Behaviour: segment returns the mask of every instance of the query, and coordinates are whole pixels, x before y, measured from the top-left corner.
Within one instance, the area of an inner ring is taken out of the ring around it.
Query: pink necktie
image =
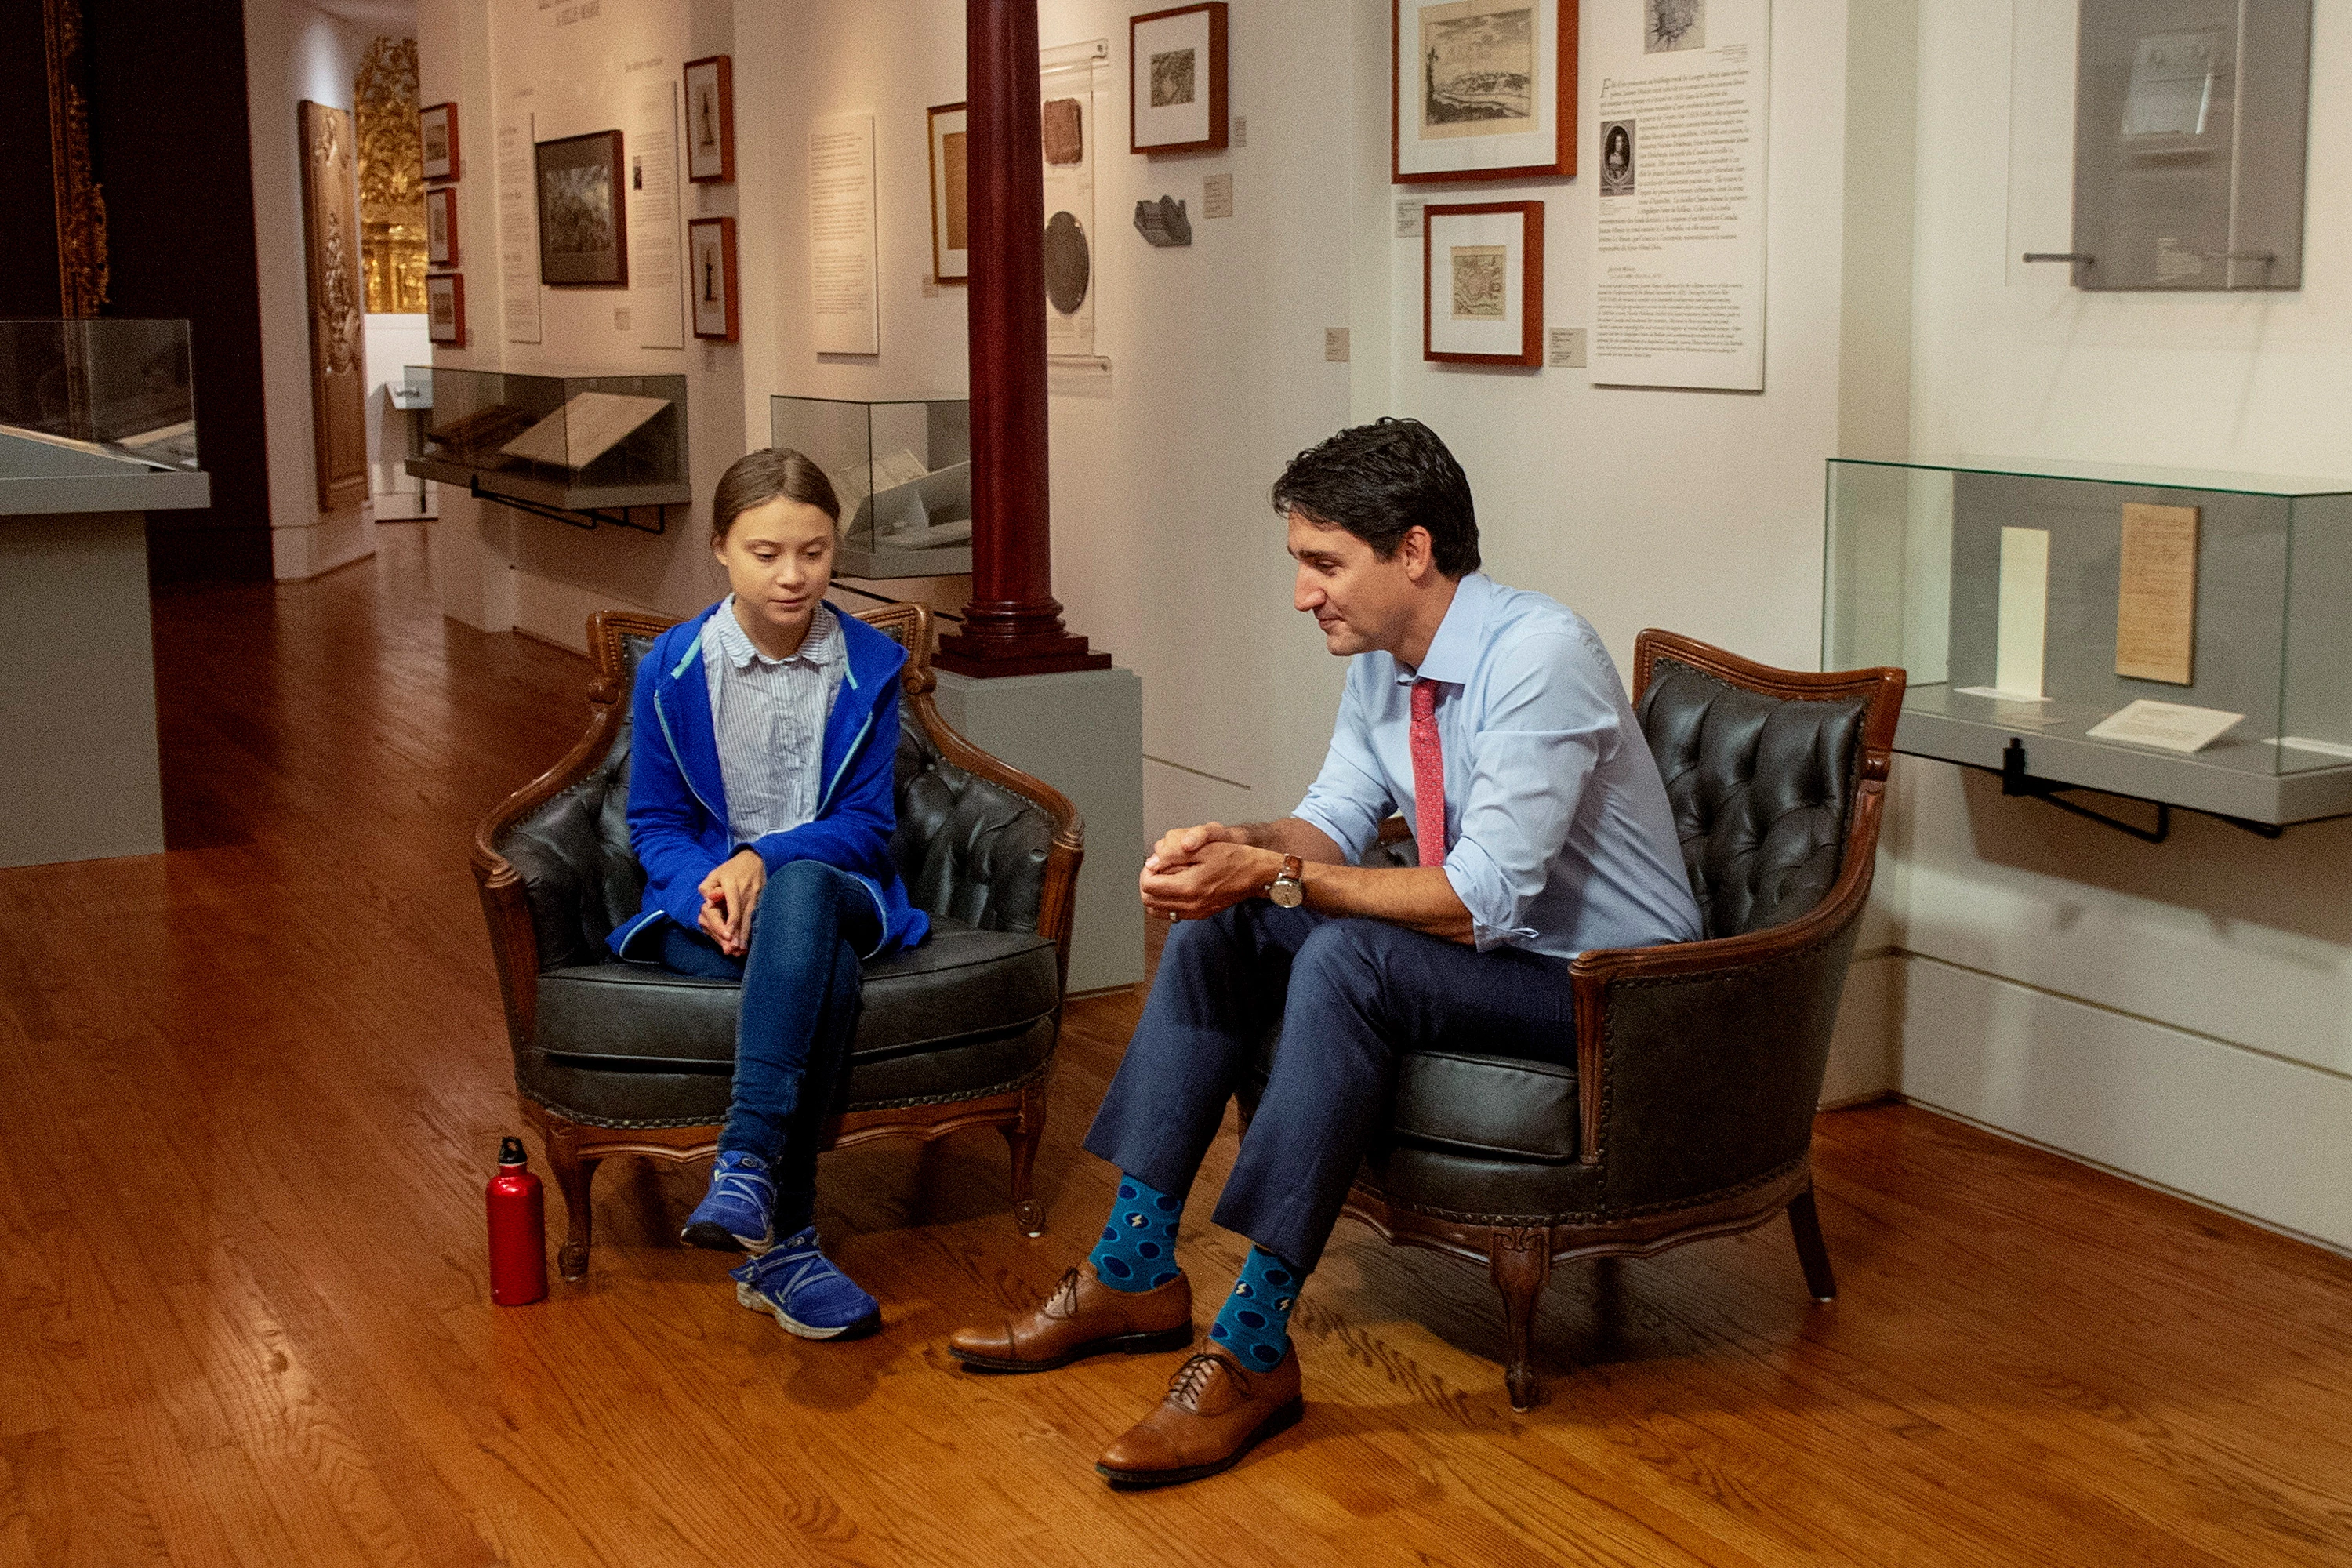
[[[1414,681],[1411,694],[1410,751],[1412,763],[1415,801],[1415,837],[1422,867],[1443,866],[1446,857],[1445,798],[1443,753],[1434,712],[1437,682],[1424,679]]]

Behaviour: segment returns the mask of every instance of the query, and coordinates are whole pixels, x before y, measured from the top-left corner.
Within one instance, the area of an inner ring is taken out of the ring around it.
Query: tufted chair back
[[[1036,931],[1055,825],[1037,805],[950,762],[929,727],[932,712],[927,699],[902,702],[900,738],[896,761],[896,824],[891,850],[912,902],[928,912],[983,930]],[[656,639],[629,631],[617,637],[616,719],[610,742],[581,778],[512,826],[495,846],[524,874],[542,971],[600,963],[607,957],[606,936],[639,909],[646,879],[630,846],[626,816],[634,733],[631,700],[638,665]],[[570,871],[561,879],[532,874],[551,860]],[[898,637],[914,623],[884,621],[877,628]]]
[[[1855,700],[1813,700],[1765,695],[1663,656],[1647,668],[1636,711],[1665,784],[1688,876],[1709,939],[1734,936],[1783,924],[1817,907],[1838,879],[1855,795],[1864,703]]]

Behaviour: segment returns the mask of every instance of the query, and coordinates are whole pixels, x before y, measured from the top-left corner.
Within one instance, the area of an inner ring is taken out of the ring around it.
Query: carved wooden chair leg
[[[558,1252],[559,1275],[567,1282],[575,1282],[584,1277],[593,1237],[592,1182],[601,1160],[582,1158],[578,1152],[580,1128],[576,1124],[549,1117],[542,1123],[551,1171],[563,1196],[568,1215],[568,1234]]]
[[[1820,1226],[1812,1190],[1810,1184],[1789,1204],[1787,1211],[1792,1235],[1811,1295],[1818,1301],[1828,1302],[1836,1299],[1836,1284]]]
[[[1024,1087],[1019,1121],[1000,1128],[1008,1142],[1011,1168],[1011,1190],[1015,1225],[1024,1235],[1033,1237],[1042,1236],[1045,1228],[1043,1208],[1033,1195],[1034,1163],[1045,1135],[1045,1095],[1042,1078]]]
[[[1540,1389],[1530,1363],[1534,1321],[1551,1268],[1551,1237],[1548,1228],[1496,1229],[1490,1234],[1490,1273],[1503,1298],[1507,1344],[1506,1381],[1513,1410],[1525,1413],[1536,1403]]]

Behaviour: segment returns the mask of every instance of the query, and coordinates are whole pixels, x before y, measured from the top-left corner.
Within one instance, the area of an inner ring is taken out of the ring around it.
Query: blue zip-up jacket
[[[633,701],[634,752],[627,818],[632,846],[647,876],[640,913],[609,935],[608,945],[622,959],[656,960],[664,919],[696,931],[703,904],[698,886],[715,867],[743,847],[731,842],[701,644],[713,607],[664,633],[639,662]],[[895,762],[899,732],[899,676],[908,654],[897,642],[850,616],[838,616],[845,642],[844,680],[827,717],[821,754],[824,784],[815,817],[799,826],[765,835],[752,844],[771,876],[790,860],[816,859],[853,874],[874,895],[883,935],[868,957],[922,942],[929,928],[927,914],[911,906],[888,849],[895,821]]]

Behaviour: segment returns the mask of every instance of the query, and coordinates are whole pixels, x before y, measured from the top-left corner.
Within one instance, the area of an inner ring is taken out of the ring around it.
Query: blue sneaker
[[[845,1276],[822,1254],[814,1225],[782,1241],[772,1250],[731,1270],[740,1306],[772,1314],[787,1331],[803,1338],[823,1340],[861,1337],[880,1326],[877,1302]]]
[[[714,1250],[748,1252],[756,1257],[767,1253],[774,1243],[771,1219],[775,1190],[765,1161],[754,1154],[730,1151],[719,1154],[706,1195],[690,1215],[680,1235],[686,1244]]]

